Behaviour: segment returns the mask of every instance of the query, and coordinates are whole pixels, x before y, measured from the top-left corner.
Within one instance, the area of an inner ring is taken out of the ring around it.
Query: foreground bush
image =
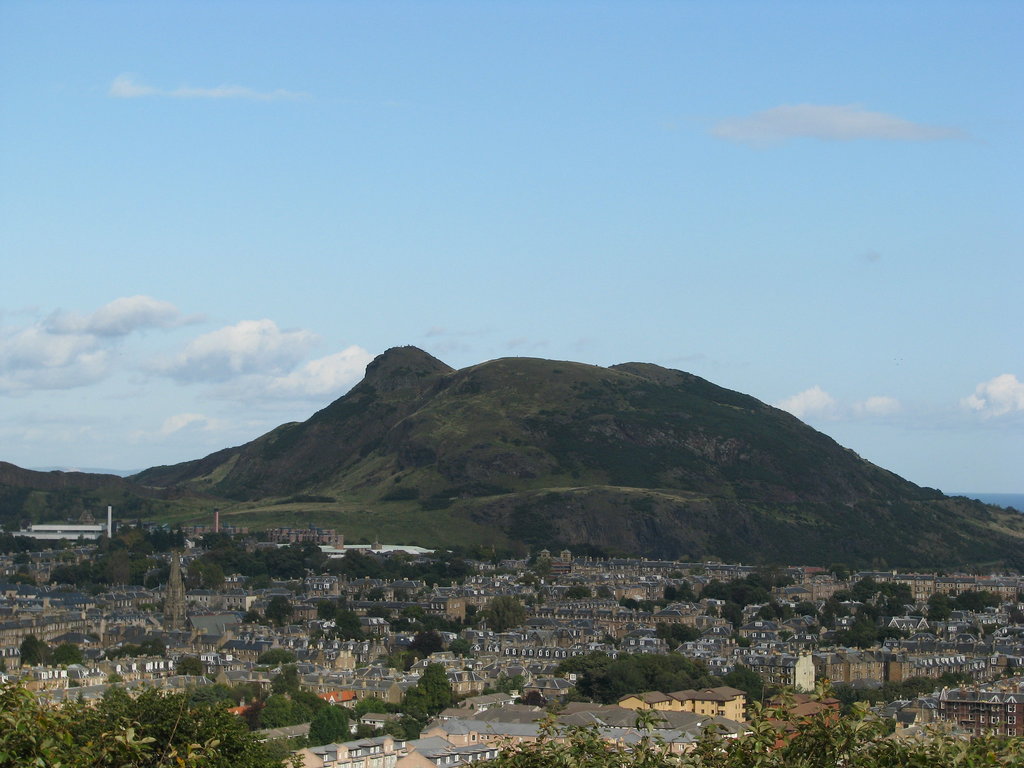
[[[546,723],[541,741],[509,746],[488,768],[983,768],[1024,767],[1024,739],[989,736],[971,739],[959,738],[942,729],[927,730],[921,738],[900,738],[889,735],[890,725],[869,715],[865,707],[856,707],[852,715],[840,716],[833,711],[789,724],[785,710],[755,708],[748,732],[734,739],[714,733],[705,733],[692,750],[683,754],[670,754],[666,744],[651,733],[633,746],[612,745],[603,740],[594,728],[558,729],[552,720]]]
[[[41,704],[31,692],[18,685],[0,685],[0,768],[30,766],[41,768],[280,768],[283,761],[274,758],[239,719],[221,706],[203,705],[191,707],[185,694],[163,694],[150,689],[133,699],[120,689],[112,689],[95,707],[74,701],[55,707]]]

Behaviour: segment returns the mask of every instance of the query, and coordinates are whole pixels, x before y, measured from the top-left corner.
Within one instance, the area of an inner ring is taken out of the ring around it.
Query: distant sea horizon
[[[949,496],[961,496],[981,501],[984,503],[1002,507],[1008,507],[1024,513],[1024,493],[993,493],[959,492],[950,492]]]
[[[139,469],[126,470],[107,468],[81,467],[55,466],[47,467],[29,467],[30,471],[47,472],[57,471],[62,472],[76,472],[92,474],[103,474],[114,475],[126,477],[143,471]]]

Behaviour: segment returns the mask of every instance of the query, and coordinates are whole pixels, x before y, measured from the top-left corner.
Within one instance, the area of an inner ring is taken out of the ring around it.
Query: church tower
[[[184,629],[186,616],[185,607],[185,591],[178,552],[172,552],[170,560],[170,571],[165,592],[164,611],[163,619],[164,629],[168,631]]]

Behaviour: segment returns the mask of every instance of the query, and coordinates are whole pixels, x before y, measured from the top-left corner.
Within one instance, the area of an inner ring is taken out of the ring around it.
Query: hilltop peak
[[[370,386],[380,392],[387,392],[410,387],[419,389],[424,378],[451,373],[454,369],[416,346],[390,347],[367,365],[364,378],[360,386]]]

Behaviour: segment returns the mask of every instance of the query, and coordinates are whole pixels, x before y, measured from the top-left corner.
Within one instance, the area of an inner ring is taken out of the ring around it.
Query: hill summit
[[[360,384],[304,422],[285,424],[247,444],[183,464],[146,470],[130,480],[152,490],[199,493],[233,500],[251,508],[262,501],[296,499],[347,502],[371,507],[383,522],[402,519],[406,538],[428,543],[457,542],[467,530],[489,531],[494,541],[693,559],[715,556],[732,560],[934,567],[970,564],[1019,564],[1024,530],[1020,516],[913,484],[870,463],[781,410],[688,373],[641,362],[608,367],[529,358],[504,358],[456,370],[414,346],[388,350],[370,363]]]

